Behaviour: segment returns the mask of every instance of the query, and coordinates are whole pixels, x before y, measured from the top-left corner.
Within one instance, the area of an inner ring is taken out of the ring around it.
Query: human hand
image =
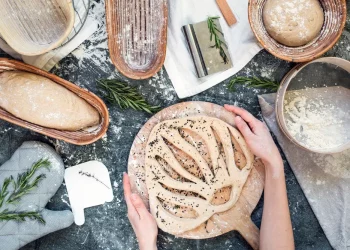
[[[151,214],[150,214],[139,195],[131,193],[131,189],[129,177],[126,173],[124,173],[123,180],[124,194],[125,200],[127,204],[128,210],[128,217],[131,224],[138,240],[140,250],[156,250],[157,248],[156,244],[158,231],[158,227],[155,220]]]
[[[249,148],[251,149],[252,153],[258,157],[264,162],[265,166],[283,166],[282,160],[280,154],[276,145],[273,140],[269,131],[265,124],[257,119],[251,114],[247,111],[241,108],[235,106],[229,105],[224,105],[225,109],[234,113],[238,116],[235,117],[235,122],[238,128],[244,137]]]

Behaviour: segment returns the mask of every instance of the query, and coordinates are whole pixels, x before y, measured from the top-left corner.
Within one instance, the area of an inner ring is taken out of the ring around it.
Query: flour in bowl
[[[337,86],[335,87],[306,89],[290,91],[287,91],[284,101],[284,116],[287,128],[292,137],[307,148],[320,151],[328,149],[336,148],[350,142],[350,90],[346,88]]]

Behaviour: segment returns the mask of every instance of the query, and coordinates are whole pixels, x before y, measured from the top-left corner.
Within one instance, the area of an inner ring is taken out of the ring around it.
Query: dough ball
[[[317,0],[267,0],[263,10],[263,20],[267,31],[270,35],[273,38],[278,42],[284,45],[292,47],[302,46],[310,42],[320,34],[324,21],[324,13],[319,1]]]

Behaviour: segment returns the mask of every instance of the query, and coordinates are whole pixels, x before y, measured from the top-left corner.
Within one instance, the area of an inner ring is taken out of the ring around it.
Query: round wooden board
[[[251,220],[251,213],[255,208],[261,197],[264,185],[264,167],[260,160],[256,160],[253,168],[243,189],[240,197],[235,205],[228,211],[212,216],[206,225],[204,224],[195,229],[176,236],[185,238],[196,239],[212,238],[223,234],[233,230],[238,230],[241,234],[254,249],[258,249],[259,243],[259,230]],[[192,116],[206,116],[218,118],[235,127],[234,120],[234,115],[221,106],[215,104],[204,102],[183,102],[164,109],[155,115],[141,128],[134,141],[130,152],[128,164],[128,174],[129,174],[133,192],[139,194],[142,198],[147,207],[149,207],[148,194],[145,179],[145,171],[144,167],[145,157],[145,150],[149,136],[154,126],[162,121]]]

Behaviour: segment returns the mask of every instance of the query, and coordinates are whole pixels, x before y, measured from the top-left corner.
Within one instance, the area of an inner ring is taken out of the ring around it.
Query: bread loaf
[[[100,118],[98,111],[89,104],[83,99],[64,87],[44,77],[30,73],[19,71],[8,71],[0,74],[0,107],[15,116],[23,120],[45,127],[61,130],[76,131],[85,128],[97,125],[99,124]]]

